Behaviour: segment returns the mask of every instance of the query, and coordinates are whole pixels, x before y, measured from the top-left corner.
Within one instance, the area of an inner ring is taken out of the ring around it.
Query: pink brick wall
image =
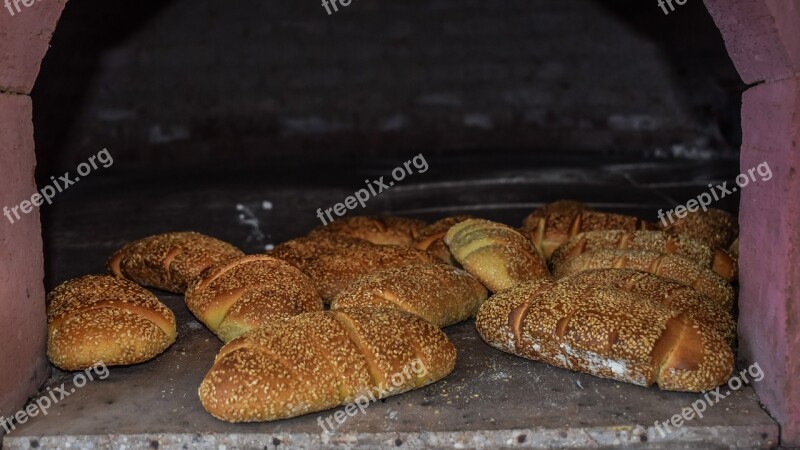
[[[0,416],[9,416],[16,412],[38,389],[49,373],[49,365],[45,356],[46,338],[45,294],[43,284],[43,264],[41,228],[37,209],[13,224],[0,215],[0,325]],[[32,103],[29,95],[38,74],[41,61],[48,48],[49,41],[66,0],[49,0],[45,2],[34,2],[30,7],[12,15],[3,6],[0,10],[0,166],[2,173],[0,180],[0,208],[14,206],[35,192],[34,171],[36,165],[32,118]]]
[[[766,377],[754,387],[762,403],[782,427],[782,445],[800,447],[800,298],[800,179],[797,172],[800,167],[800,29],[800,2],[780,0],[706,0],[707,5],[721,31],[730,55],[743,79],[749,83],[763,82],[747,90],[743,96],[742,119],[743,143],[741,151],[741,167],[744,171],[766,160],[774,173],[773,179],[742,190],[740,215],[741,235],[740,316],[739,321],[740,357],[748,362],[758,362]]]

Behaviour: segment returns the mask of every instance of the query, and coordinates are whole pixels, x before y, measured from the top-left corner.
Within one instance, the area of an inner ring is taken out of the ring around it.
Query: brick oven
[[[51,413],[0,423],[1,448],[427,448],[763,448],[800,446],[800,317],[796,281],[800,279],[799,133],[800,99],[800,2],[776,0],[635,1],[379,2],[375,0],[306,2],[143,1],[124,6],[96,0],[11,0],[0,10],[0,209],[0,388],[0,418],[7,418],[53,392]],[[259,253],[320,225],[318,213],[419,154],[428,167],[347,214],[399,214],[430,221],[449,215],[472,214],[518,226],[525,215],[542,204],[565,198],[655,222],[659,214],[768,161],[770,180],[753,183],[716,201],[713,206],[738,215],[741,229],[736,354],[740,370],[758,362],[764,378],[728,395],[703,416],[666,435],[657,426],[699,398],[696,394],[662,392],[559,369],[498,352],[482,343],[470,321],[445,330],[460,352],[456,372],[438,384],[379,402],[334,433],[322,433],[314,414],[278,422],[233,425],[213,419],[198,403],[197,388],[221,345],[186,309],[181,296],[157,292],[178,317],[178,341],[165,353],[147,364],[110,369],[109,375],[56,399],[56,393],[73,375],[52,367],[46,356],[45,293],[70,277],[105,272],[105,258],[127,241],[166,231],[194,229],[233,243],[247,253]]]

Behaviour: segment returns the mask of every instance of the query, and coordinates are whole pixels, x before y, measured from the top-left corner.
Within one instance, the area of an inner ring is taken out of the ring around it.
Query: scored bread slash
[[[413,314],[387,308],[354,308],[335,311],[311,312],[280,321],[246,334],[223,347],[199,388],[198,393],[204,408],[216,418],[231,422],[253,422],[278,420],[324,410],[354,402],[361,396],[372,395],[376,398],[383,398],[428,385],[449,375],[455,367],[456,350],[446,335],[438,328]]]
[[[242,251],[228,243],[196,232],[171,232],[147,237],[127,244],[111,256],[107,263],[108,272],[117,277],[131,280],[141,285],[183,294],[190,282],[208,267],[218,262],[244,255]]]

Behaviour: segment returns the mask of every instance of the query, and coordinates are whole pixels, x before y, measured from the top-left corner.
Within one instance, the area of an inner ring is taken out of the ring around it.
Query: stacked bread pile
[[[431,224],[399,217],[356,217],[340,220],[262,254],[246,255],[228,243],[193,232],[169,233],[145,238],[122,247],[107,263],[111,276],[89,276],[66,282],[48,295],[49,355],[55,366],[74,371],[102,361],[107,365],[134,364],[153,359],[176,339],[175,316],[145,286],[182,294],[189,310],[225,343],[199,389],[201,402],[213,416],[232,422],[276,420],[331,408],[376,391],[387,397],[429,384],[447,376],[455,367],[456,349],[441,329],[476,316],[477,330],[487,343],[504,351],[557,366],[647,386],[656,382],[662,389],[700,391],[725,382],[734,365],[730,344],[735,334],[730,309],[734,295],[728,282],[736,278],[736,261],[717,247],[736,232],[718,224],[720,212],[663,230],[632,217],[593,211],[576,202],[556,202],[530,214],[519,229],[473,217],[448,217]],[[392,382],[414,362],[426,368],[399,384]]]

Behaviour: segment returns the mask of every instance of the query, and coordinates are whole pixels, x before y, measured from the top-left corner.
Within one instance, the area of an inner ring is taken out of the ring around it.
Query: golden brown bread
[[[323,300],[328,303],[342,290],[363,276],[381,270],[400,267],[417,263],[442,263],[429,253],[411,248],[392,245],[377,245],[358,239],[315,235],[314,237],[301,238],[278,245],[269,255],[283,259],[297,267],[309,277]]]
[[[475,219],[476,217],[465,215],[444,218],[422,228],[418,232],[414,247],[420,250],[425,250],[447,263],[454,266],[460,266],[455,259],[445,243],[444,238],[446,234],[452,226],[460,222],[470,219]]]
[[[357,307],[381,307],[394,308],[415,314],[439,327],[445,327],[462,321],[474,316],[481,304],[486,300],[488,293],[480,282],[463,270],[441,264],[414,264],[408,266],[380,271],[361,278],[338,294],[331,304],[332,310]]]
[[[731,214],[719,209],[709,209],[706,211],[699,210],[694,212],[688,212],[684,218],[679,218],[674,222],[663,228],[664,231],[671,234],[684,234],[702,240],[712,247],[719,249],[728,249],[733,242],[738,236],[739,232],[738,219]]]
[[[730,246],[728,250],[729,255],[736,261],[738,262],[739,254],[739,239],[738,236]]]
[[[710,247],[702,241],[683,235],[676,235],[668,234],[662,231],[635,231],[610,230],[581,233],[571,238],[557,248],[550,258],[550,266],[561,266],[567,260],[583,253],[594,250],[611,249],[646,250],[682,256],[695,262],[700,266],[714,271],[728,281],[735,280],[738,271],[737,262],[730,257],[727,252]]]
[[[108,272],[119,278],[129,279],[141,285],[152,287],[175,293],[183,293],[191,281],[199,275],[204,269],[218,262],[243,255],[239,249],[227,243],[196,232],[174,232],[150,236],[127,244],[112,255],[107,264]]]
[[[582,232],[606,230],[621,230],[630,231],[656,229],[656,225],[644,221],[632,216],[581,209],[579,207],[566,205],[558,208],[552,208],[547,215],[543,216],[540,210],[535,211],[523,220],[522,233],[531,240],[539,253],[546,259],[550,257],[557,247],[570,238]]]
[[[688,315],[648,297],[612,286],[573,284],[568,281],[537,280],[521,284],[493,296],[481,307],[476,320],[476,326],[483,339],[490,345],[503,351],[556,366],[644,386],[656,383],[661,389],[699,392],[707,390],[726,382],[733,369],[733,354],[725,339],[709,328],[700,324]]]
[[[187,290],[185,296],[185,301],[191,312],[224,342],[228,342],[250,330],[256,329],[273,321],[283,319],[307,312],[324,310],[324,306],[311,281],[298,269],[287,262],[267,255],[250,255],[218,263],[204,271],[202,275],[194,280]]]
[[[526,223],[534,223],[537,219],[544,218],[553,213],[575,213],[583,211],[591,211],[593,209],[584,203],[572,200],[564,199],[545,204],[541,207],[531,212],[524,220],[523,229]]]
[[[389,245],[412,246],[417,233],[426,223],[420,220],[394,216],[355,216],[343,219],[339,219],[327,225],[316,229],[309,233],[309,237],[314,237],[320,234],[333,233],[363,239],[377,245]]]
[[[541,278],[549,278],[550,274],[544,261],[529,241],[517,231],[505,225],[481,219],[470,219],[452,226],[445,237],[445,241],[456,260],[471,274],[483,283],[491,292],[499,292],[521,282]]]
[[[657,302],[679,312],[684,313],[709,330],[716,332],[728,342],[732,343],[736,336],[736,324],[729,310],[724,308],[715,302],[691,287],[650,273],[629,269],[596,269],[582,272],[560,279],[559,283],[568,283],[575,289],[580,289],[588,287],[611,287],[646,297],[650,300]]]
[[[553,273],[556,278],[560,278],[578,273],[585,270],[609,268],[627,268],[655,274],[692,287],[726,309],[731,308],[735,295],[733,288],[726,280],[712,270],[700,267],[693,262],[681,256],[642,250],[601,249],[587,252],[565,261],[560,265],[553,267]]]
[[[170,346],[176,340],[176,324],[174,314],[150,292],[129,281],[103,275],[89,275],[68,281],[58,286],[47,297],[48,338],[48,357],[53,364],[64,370],[81,370],[102,362],[107,366],[137,364],[153,358]]]
[[[353,402],[361,398],[383,398],[427,385],[447,376],[455,367],[456,353],[453,345],[441,330],[417,316],[399,310],[376,308],[356,308],[347,310],[308,313],[277,322],[240,337],[223,347],[199,389],[199,396],[206,410],[219,419],[231,422],[269,421],[298,416]]]

